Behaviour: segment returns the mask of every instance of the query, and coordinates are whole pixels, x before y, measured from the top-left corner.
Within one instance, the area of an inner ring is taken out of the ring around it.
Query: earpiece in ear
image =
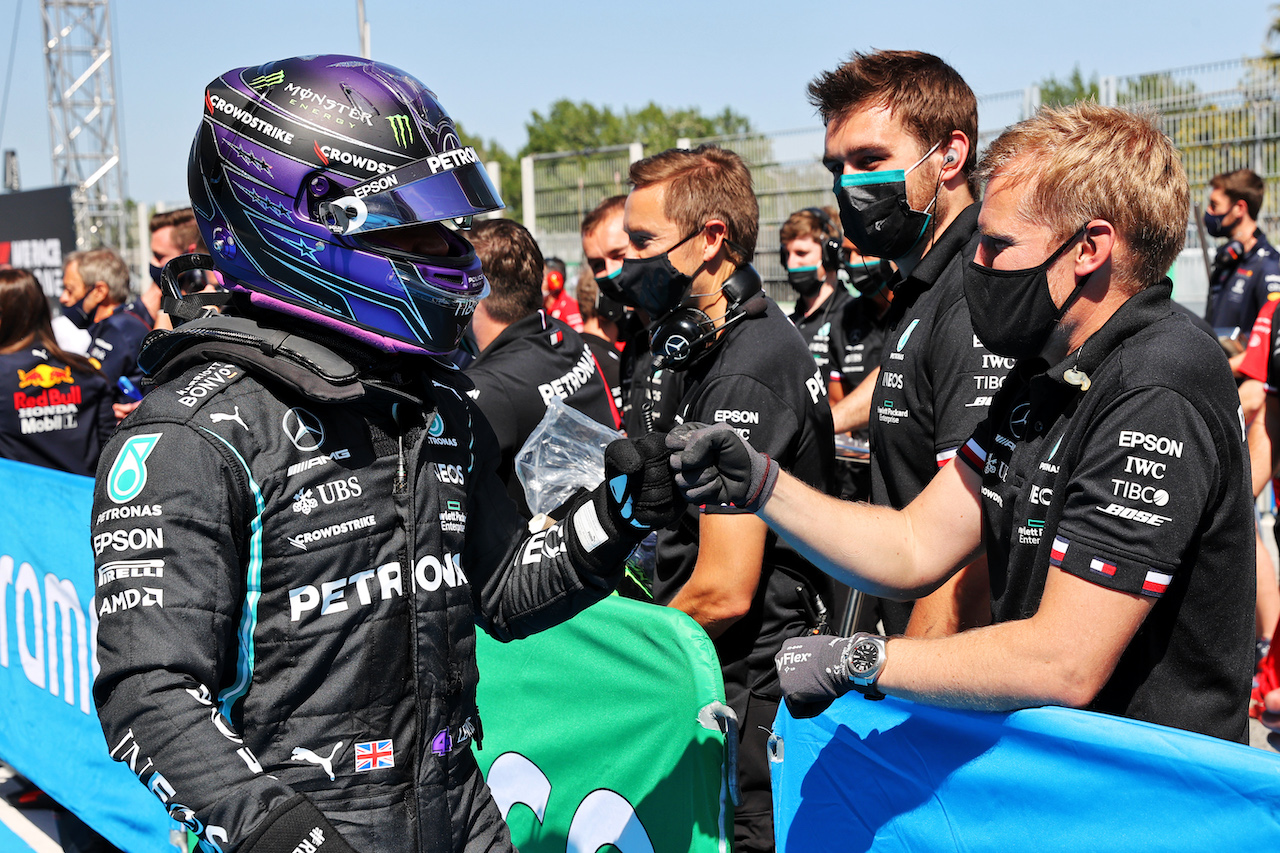
[[[948,149],[944,158],[943,166],[953,164],[959,161],[959,156],[955,149]]]

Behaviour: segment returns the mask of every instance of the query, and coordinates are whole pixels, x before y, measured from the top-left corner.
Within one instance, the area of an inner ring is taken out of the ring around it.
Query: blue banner
[[[889,853],[991,850],[1076,853],[1081,850],[1127,853],[1135,851],[1273,850],[1280,846],[1280,755],[1214,738],[1116,717],[1064,708],[1039,708],[1003,714],[952,711],[893,699],[873,703],[854,693],[842,698],[818,718],[796,721],[782,706],[774,726],[779,743],[772,756],[778,853],[839,850]]]
[[[170,830],[178,828],[158,800],[134,776],[127,765],[112,761],[94,709],[90,688],[97,669],[93,566],[89,529],[93,482],[88,478],[0,459],[0,710],[0,757],[126,853],[171,849]]]

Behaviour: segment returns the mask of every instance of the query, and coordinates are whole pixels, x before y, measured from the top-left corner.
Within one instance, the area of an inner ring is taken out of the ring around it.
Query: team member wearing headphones
[[[893,271],[888,263],[877,258],[866,258],[847,251],[833,214],[821,208],[806,208],[792,214],[780,229],[781,261],[799,298],[790,318],[805,339],[817,365],[827,377],[829,401],[833,406],[865,380],[877,365],[885,334],[885,317],[891,295],[886,285]],[[871,499],[871,471],[864,458],[856,461],[838,458],[835,476],[837,492],[844,499],[867,500]],[[842,269],[861,294],[853,298],[837,276]],[[854,438],[866,442],[868,438],[865,419],[854,431]]]
[[[760,277],[750,265],[758,230],[758,209],[748,170],[738,155],[710,145],[692,151],[672,149],[632,165],[623,225],[630,242],[616,281],[629,298],[654,318],[652,348],[656,368],[683,372],[684,388],[678,411],[679,420],[727,423],[756,448],[811,485],[826,490],[834,453],[826,384],[800,336],[777,305],[762,294]],[[738,763],[742,802],[735,816],[735,850],[773,850],[774,842],[766,742],[781,694],[771,659],[785,639],[814,630],[829,593],[829,580],[775,536],[754,515],[709,506],[704,513],[694,506],[671,528],[658,531],[654,600],[687,612],[713,637],[722,667],[727,699],[739,718],[741,743]]]
[[[820,208],[806,208],[792,214],[782,226],[780,234],[780,260],[787,273],[788,282],[797,295],[796,307],[790,318],[805,340],[818,367],[826,378],[830,403],[837,403],[851,388],[844,385],[841,360],[843,353],[841,321],[844,309],[851,298],[837,278],[843,256],[840,237],[829,214]]]
[[[822,73],[808,90],[826,125],[824,162],[833,173],[843,232],[863,255],[893,260],[898,270],[878,380],[871,390],[862,385],[833,411],[836,429],[845,431],[870,412],[873,503],[904,508],[953,457],[986,412],[1012,361],[989,352],[975,337],[962,286],[963,267],[973,258],[978,211],[969,177],[976,163],[977,104],[973,92],[956,71],[934,55],[912,51],[881,51],[855,55],[837,70]],[[906,631],[920,635],[945,635],[991,618],[984,564],[975,564],[914,607],[884,601],[881,616],[889,634]]]

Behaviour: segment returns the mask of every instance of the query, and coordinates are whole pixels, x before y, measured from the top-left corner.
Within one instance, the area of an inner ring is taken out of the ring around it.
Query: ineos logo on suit
[[[303,451],[314,451],[323,445],[325,437],[325,431],[322,423],[319,418],[307,410],[299,407],[288,409],[283,418],[282,426],[286,436],[297,449]]]

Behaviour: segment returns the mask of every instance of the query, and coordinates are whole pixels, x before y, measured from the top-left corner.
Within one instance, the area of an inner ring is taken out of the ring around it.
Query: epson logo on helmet
[[[361,198],[393,188],[403,180],[409,183],[456,169],[462,166],[479,163],[479,157],[474,148],[467,147],[445,151],[427,157],[391,172],[358,185],[351,190],[353,196]]]
[[[391,173],[391,175],[385,175],[365,183],[358,185],[352,190],[355,197],[361,199],[369,195],[391,189],[399,184],[399,177]]]

